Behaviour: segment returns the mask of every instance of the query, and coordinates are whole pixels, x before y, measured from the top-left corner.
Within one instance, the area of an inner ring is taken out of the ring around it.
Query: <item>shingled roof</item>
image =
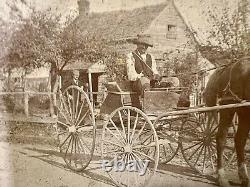
[[[132,37],[139,33],[143,32],[167,5],[166,2],[162,4],[155,5],[153,6],[149,6],[132,10],[125,10],[108,12],[100,13],[93,13],[87,16],[83,15],[79,15],[74,22],[75,24],[79,26],[83,34],[88,34],[88,36],[95,35],[101,35],[107,39],[118,40],[122,38]]]

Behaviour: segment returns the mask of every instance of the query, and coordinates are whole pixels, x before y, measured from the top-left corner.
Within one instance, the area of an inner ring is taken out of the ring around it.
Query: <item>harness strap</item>
[[[232,65],[230,69],[229,80],[225,88],[222,92],[224,92],[224,96],[225,95],[228,93],[232,95],[236,101],[241,102],[244,100],[240,98],[239,98],[237,94],[234,93],[231,89],[231,83],[232,75],[232,71],[234,67],[239,61],[238,61]]]

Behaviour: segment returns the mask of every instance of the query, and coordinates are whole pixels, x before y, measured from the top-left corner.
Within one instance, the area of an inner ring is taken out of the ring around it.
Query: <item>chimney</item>
[[[87,0],[78,0],[77,3],[78,3],[79,15],[82,15],[87,16],[89,14],[90,8],[90,2]]]

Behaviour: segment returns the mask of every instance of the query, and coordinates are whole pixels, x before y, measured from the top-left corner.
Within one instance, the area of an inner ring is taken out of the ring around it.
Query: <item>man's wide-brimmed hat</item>
[[[141,44],[151,47],[153,47],[153,44],[152,39],[150,35],[146,35],[144,34],[142,35],[137,35],[137,38],[131,39],[130,41],[135,44]]]

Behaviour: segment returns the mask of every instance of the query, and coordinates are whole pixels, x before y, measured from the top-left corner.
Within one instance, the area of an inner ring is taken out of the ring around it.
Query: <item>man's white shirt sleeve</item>
[[[129,53],[127,56],[126,60],[127,68],[127,72],[128,80],[132,81],[136,81],[139,77],[140,79],[140,74],[137,73],[135,69],[135,61],[133,57],[132,53]]]
[[[152,63],[152,69],[154,74],[159,74],[158,69],[157,71],[156,61],[153,55],[151,55]]]

